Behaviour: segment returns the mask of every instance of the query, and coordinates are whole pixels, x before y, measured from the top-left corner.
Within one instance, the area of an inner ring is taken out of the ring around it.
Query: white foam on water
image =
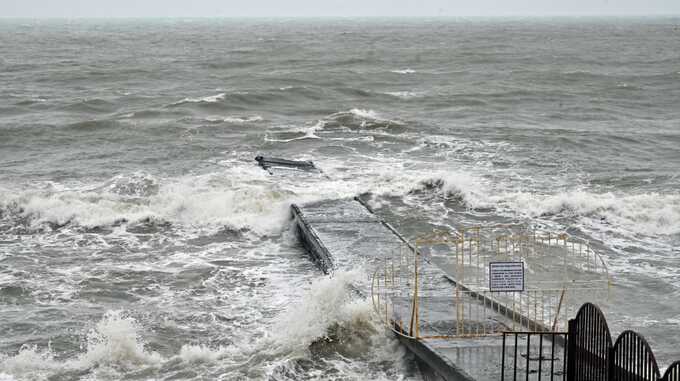
[[[281,132],[296,133],[302,134],[302,135],[287,139],[275,138],[270,137],[269,134],[265,134],[264,140],[268,142],[275,142],[286,143],[300,140],[311,139],[321,139],[321,137],[317,135],[318,132],[323,130],[326,124],[325,120],[318,120],[315,124],[307,126],[301,127],[294,127],[282,130]]]
[[[309,124],[301,127],[297,126],[285,126],[286,128],[271,133],[295,133],[301,135],[290,138],[281,138],[271,137],[269,133],[265,134],[264,140],[268,142],[276,142],[285,143],[308,139],[318,139],[344,141],[374,141],[372,136],[349,137],[345,136],[337,136],[337,132],[352,132],[352,126],[356,132],[356,128],[375,127],[383,128],[392,125],[403,125],[402,121],[384,118],[381,114],[371,109],[353,108],[349,110],[337,112],[318,120],[313,124]],[[360,132],[368,132],[372,134],[379,134],[375,131],[367,131],[357,130]],[[323,135],[319,134],[324,131]]]
[[[652,193],[630,194],[619,194],[610,192],[602,193],[597,193],[585,190],[575,190],[546,195],[523,192],[511,192],[500,196],[499,202],[503,202],[519,213],[531,217],[538,217],[546,215],[561,214],[570,216],[593,217],[600,217],[613,227],[620,227],[634,233],[652,236],[680,234],[680,195]]]
[[[394,92],[385,92],[384,94],[392,96],[397,98],[404,99],[408,99],[419,98],[424,96],[424,92],[404,91],[396,91]]]
[[[305,135],[301,137],[302,139],[307,138],[312,138],[317,139],[320,137],[316,134],[324,128],[326,124],[323,120],[319,120],[319,121],[310,127],[306,128],[303,128],[302,131]]]
[[[41,350],[36,346],[23,346],[17,355],[13,356],[6,356],[0,357],[0,368],[7,377],[12,377],[32,375],[36,378],[43,376],[61,368],[62,364],[54,360],[54,355],[49,346],[45,350]]]
[[[236,124],[242,124],[259,122],[265,120],[261,116],[257,115],[252,116],[248,116],[244,117],[236,116],[228,116],[224,117],[214,116],[206,117],[205,120],[211,122],[222,122]]]
[[[172,103],[172,105],[179,105],[187,103],[216,103],[225,99],[226,97],[226,93],[220,93],[215,95],[195,98],[188,97],[176,102]]]
[[[164,179],[145,174],[119,175],[99,186],[85,184],[78,187],[51,186],[46,189],[0,190],[0,207],[6,210],[20,210],[22,217],[29,218],[34,229],[47,222],[59,224],[74,223],[88,227],[111,225],[121,220],[132,222],[154,219],[185,225],[226,225],[236,228],[247,228],[261,234],[269,234],[282,230],[289,215],[288,207],[290,203],[351,196],[364,192],[402,196],[413,190],[434,185],[447,196],[459,197],[469,208],[493,208],[500,213],[522,217],[537,218],[555,215],[593,219],[604,219],[611,227],[619,227],[633,233],[652,236],[680,234],[680,195],[652,193],[600,193],[585,189],[566,190],[551,194],[528,191],[515,191],[507,184],[494,184],[468,170],[445,171],[431,167],[416,166],[408,168],[388,160],[374,161],[355,165],[356,171],[348,174],[345,163],[317,162],[330,177],[298,182],[273,178],[250,162],[226,160],[222,170],[206,174]],[[352,109],[352,114],[375,118],[379,116],[371,110]],[[320,121],[305,131],[311,136],[325,127]]]
[[[416,71],[412,69],[408,68],[404,69],[391,70],[392,73],[403,74],[411,74],[416,73]]]
[[[33,228],[38,228],[45,223],[67,224],[72,223],[87,227],[108,226],[122,220],[132,223],[149,219],[162,220],[185,225],[227,225],[237,228],[248,228],[264,234],[280,230],[283,226],[288,212],[286,199],[290,196],[253,163],[232,167],[218,173],[169,179],[151,179],[147,176],[128,176],[129,183],[117,177],[101,186],[83,185],[78,189],[53,192],[27,189],[20,192],[9,191],[0,193],[0,207],[6,210],[20,210],[23,217],[29,218]]]
[[[233,352],[227,348],[221,347],[213,348],[203,344],[194,345],[186,344],[181,347],[178,357],[183,361],[192,363],[205,362],[213,362]]]
[[[165,360],[157,353],[146,350],[140,334],[140,328],[134,319],[126,316],[120,311],[108,311],[87,335],[85,352],[74,358],[63,360],[57,360],[49,344],[46,348],[41,350],[36,346],[27,346],[22,348],[17,355],[0,359],[0,367],[5,372],[13,376],[21,378],[42,378],[55,373],[78,370],[85,370],[97,367],[105,367],[109,366],[126,369],[134,369],[143,366],[157,366]]]
[[[331,277],[321,278],[313,282],[302,298],[300,302],[292,305],[279,318],[272,330],[272,340],[279,345],[289,348],[305,349],[317,339],[326,337],[328,328],[334,324],[344,324],[360,330],[367,328],[374,329],[373,323],[372,308],[368,300],[358,298],[350,291],[350,286],[365,278],[365,274],[358,271],[343,272],[339,271]]]
[[[86,369],[96,365],[117,365],[129,368],[133,368],[140,365],[158,365],[164,360],[158,353],[147,351],[144,347],[144,343],[139,332],[141,328],[133,318],[125,315],[122,311],[108,311],[88,334],[86,352],[73,362],[79,369]]]
[[[493,208],[499,213],[516,217],[539,218],[558,216],[573,217],[603,221],[613,229],[622,229],[627,232],[649,236],[667,236],[680,234],[680,194],[663,194],[651,192],[643,193],[623,193],[605,192],[601,193],[582,188],[551,193],[524,191],[513,191],[508,184],[492,183],[468,171],[434,171],[430,177],[416,180],[414,189],[422,189],[425,185],[451,196],[458,196],[470,208]]]
[[[372,110],[368,109],[369,110],[365,109],[354,108],[349,111],[349,112],[354,115],[361,118],[377,120],[382,120],[381,116],[376,112]]]
[[[486,188],[486,181],[468,172],[460,170],[461,171],[450,171],[434,173],[428,178],[419,181],[419,187],[433,187],[437,189],[447,197],[458,198],[470,207],[480,208],[481,207],[486,208],[490,206],[490,196]]]

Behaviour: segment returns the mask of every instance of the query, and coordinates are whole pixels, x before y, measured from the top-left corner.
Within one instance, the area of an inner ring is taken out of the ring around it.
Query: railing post
[[[567,368],[566,373],[567,377],[567,381],[576,381],[576,353],[577,322],[574,318],[568,321],[567,355]]]
[[[506,346],[506,332],[503,332],[502,341],[502,349],[501,370],[501,381],[505,381],[505,366]]]
[[[607,353],[607,380],[610,381],[616,381],[615,370],[614,348],[613,346],[608,348]]]

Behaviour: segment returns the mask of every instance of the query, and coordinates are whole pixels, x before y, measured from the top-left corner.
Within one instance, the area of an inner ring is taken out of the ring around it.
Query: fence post
[[[614,346],[612,346],[608,348],[607,359],[607,377],[608,381],[616,381],[615,371],[614,350]]]
[[[570,319],[568,322],[567,354],[567,368],[566,373],[567,377],[567,381],[575,381],[576,377],[576,371],[575,367],[576,363],[576,352],[577,322],[575,319]]]

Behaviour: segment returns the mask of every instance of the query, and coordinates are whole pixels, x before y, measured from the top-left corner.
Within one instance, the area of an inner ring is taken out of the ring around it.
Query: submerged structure
[[[356,285],[359,292],[371,297],[375,312],[384,323],[417,358],[423,377],[428,380],[473,381],[491,380],[644,381],[680,381],[680,362],[673,363],[662,376],[649,346],[643,337],[631,331],[625,331],[614,343],[603,314],[592,302],[607,301],[611,282],[606,263],[587,242],[563,233],[556,234],[520,226],[485,226],[427,233],[410,242],[377,215],[359,197],[351,199],[326,200],[291,206],[297,232],[302,243],[324,273],[329,274],[336,270],[350,270],[357,265],[374,270],[365,284]]]
[[[359,198],[321,201],[302,205],[293,205],[292,209],[301,241],[325,273],[338,269],[347,269],[358,262],[375,270],[368,286],[375,310],[383,321],[418,358],[426,378],[452,380],[499,380],[503,376],[506,341],[505,332],[566,332],[568,319],[582,302],[606,298],[609,282],[607,269],[603,261],[587,244],[563,235],[546,234],[510,227],[474,228],[452,233],[437,232],[420,238],[411,244],[387,223],[371,212]],[[545,351],[565,353],[565,338],[559,335],[545,340]],[[564,374],[565,361],[554,360],[544,373]],[[513,345],[520,346],[530,339],[524,335]]]
[[[281,169],[300,170],[307,171],[311,171],[320,172],[318,168],[314,164],[312,161],[308,161],[292,160],[277,158],[270,157],[266,157],[259,155],[255,159],[258,163],[258,165],[273,175],[272,168]]]
[[[566,373],[566,334],[569,320],[583,303],[607,300],[610,280],[605,262],[586,242],[561,234],[546,233],[517,226],[493,226],[462,229],[452,232],[434,232],[416,239],[414,243],[377,266],[372,281],[372,299],[376,312],[387,325],[411,347],[424,347],[437,357],[447,360],[453,372],[438,371],[444,379],[462,380],[500,380],[509,372],[519,379],[546,379]],[[525,348],[525,355],[536,353],[531,361],[536,363],[517,370],[515,348]],[[538,334],[532,351],[529,332]],[[513,332],[511,344],[505,339]],[[550,363],[539,367],[547,358]]]

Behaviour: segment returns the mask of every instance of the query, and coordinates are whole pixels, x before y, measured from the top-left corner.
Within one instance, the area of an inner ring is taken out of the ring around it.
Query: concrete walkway
[[[372,270],[384,264],[386,259],[397,255],[407,246],[406,242],[391,226],[380,219],[356,199],[324,200],[302,205],[293,205],[292,209],[300,239],[324,273],[361,268]],[[423,374],[428,379],[464,381],[479,380],[501,380],[502,339],[499,335],[479,338],[425,339],[416,340],[398,334],[399,338],[417,357],[425,368]],[[420,327],[420,337],[450,335],[455,334],[457,329],[454,296],[455,284],[444,270],[426,260],[419,273],[428,280],[423,283],[419,300],[421,321]],[[502,314],[489,309],[483,322],[466,320],[466,324],[493,325],[496,331],[504,330],[503,326],[509,327],[513,322]],[[394,314],[407,322],[410,317],[411,305],[409,294],[393,298]],[[370,296],[370,280],[358,287],[365,295]],[[469,303],[479,303],[484,309],[485,303],[469,296]],[[506,359],[506,369],[510,370],[512,359]],[[538,375],[534,371],[530,380]],[[523,373],[517,377],[527,379]]]

